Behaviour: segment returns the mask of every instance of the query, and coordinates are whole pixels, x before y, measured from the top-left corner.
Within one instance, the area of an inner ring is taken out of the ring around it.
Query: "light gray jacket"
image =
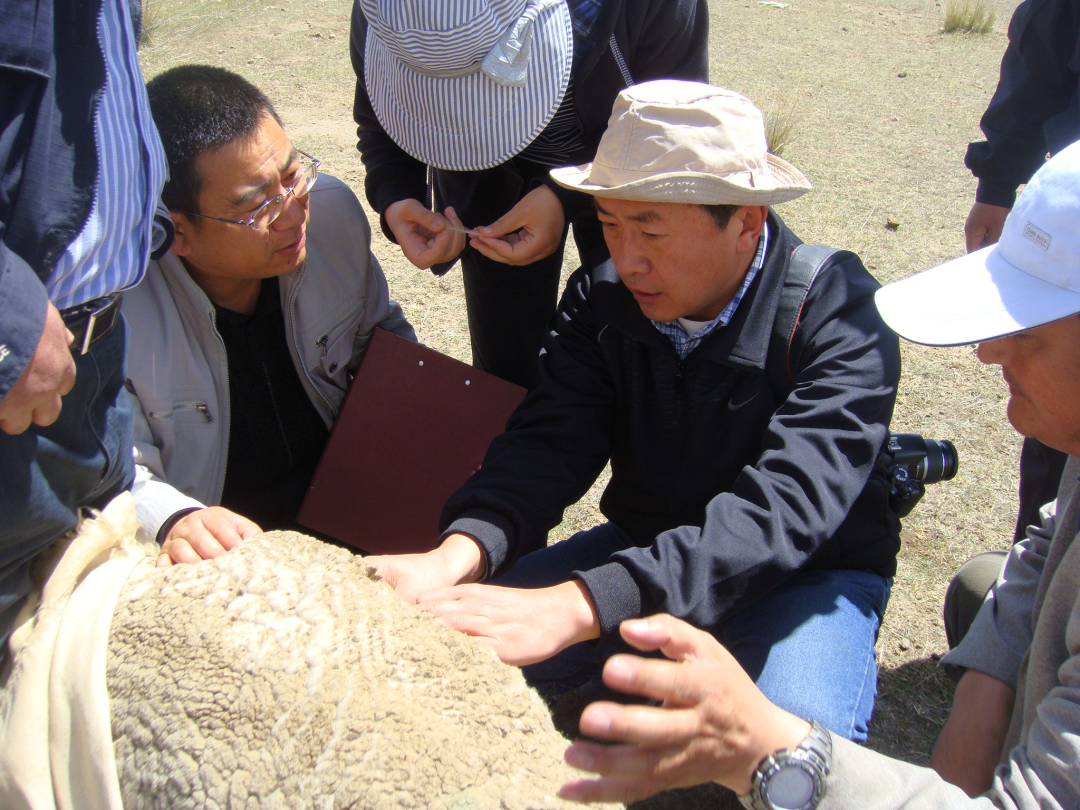
[[[1055,506],[1043,509],[1043,527],[1029,529],[1027,539],[1014,546],[999,577],[964,641],[944,659],[991,675],[1017,688],[1011,724],[991,791],[973,800],[926,768],[906,765],[834,736],[834,769],[828,780],[828,794],[818,810],[917,808],[1005,808],[1021,810],[1080,809],[1080,542],[1076,541],[1080,506],[1080,461],[1073,456],[1066,467]]]
[[[215,307],[171,251],[159,262],[150,262],[144,281],[124,296],[123,311],[130,327],[127,388],[134,401],[134,419],[136,478],[133,491],[142,530],[153,537],[164,521],[180,508],[219,504],[226,475],[230,412],[228,367],[225,347],[215,325]],[[373,328],[378,326],[414,341],[416,336],[397,303],[389,298],[388,286],[379,263],[370,250],[371,231],[362,207],[353,192],[338,179],[321,174],[311,193],[306,264],[279,279],[281,301],[290,353],[306,393],[329,429],[332,424]]]

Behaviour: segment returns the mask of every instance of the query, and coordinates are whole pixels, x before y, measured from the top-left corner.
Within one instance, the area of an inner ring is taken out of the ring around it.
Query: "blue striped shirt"
[[[667,322],[651,321],[659,331],[669,338],[681,359],[685,359],[692,350],[698,346],[703,339],[717,329],[729,323],[750,285],[763,265],[768,238],[768,227],[766,223],[761,234],[754,259],[740,287],[731,301],[718,316],[697,332],[690,334],[678,320]]]
[[[104,0],[98,24],[98,36],[103,48],[106,73],[104,90],[95,114],[94,124],[99,164],[92,208],[82,230],[62,254],[46,284],[52,302],[61,310],[132,286],[141,280],[154,239],[154,215],[167,172],[166,158],[152,118],[138,60],[132,22],[126,0]]]

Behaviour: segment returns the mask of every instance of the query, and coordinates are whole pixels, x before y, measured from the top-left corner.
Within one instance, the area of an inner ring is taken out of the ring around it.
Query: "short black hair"
[[[223,68],[204,65],[183,65],[168,70],[158,75],[147,84],[151,113],[161,138],[168,163],[170,177],[162,191],[162,200],[170,210],[199,213],[198,202],[202,181],[194,165],[201,153],[254,133],[265,116],[270,115],[280,126],[281,120],[268,98],[257,88],[242,77]]]
[[[724,230],[728,225],[732,217],[738,210],[742,206],[730,204],[701,204],[700,207],[713,218],[716,227],[720,230]]]

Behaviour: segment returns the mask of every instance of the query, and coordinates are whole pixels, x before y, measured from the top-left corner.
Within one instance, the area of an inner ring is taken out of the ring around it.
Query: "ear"
[[[736,252],[740,254],[756,251],[759,239],[765,224],[769,210],[767,206],[743,206],[733,215],[731,224],[740,229],[736,244]]]
[[[175,211],[170,211],[170,215],[174,224],[175,235],[169,250],[179,256],[188,256],[192,251],[192,237],[194,233],[194,225],[190,218],[183,214]]]

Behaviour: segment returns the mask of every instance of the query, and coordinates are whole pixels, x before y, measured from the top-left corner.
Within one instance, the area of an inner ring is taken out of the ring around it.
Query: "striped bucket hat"
[[[464,171],[494,167],[519,153],[540,134],[559,108],[568,85],[573,55],[572,23],[565,0],[357,0],[368,25],[365,47],[365,81],[374,112],[387,134],[410,155],[437,168]]]

